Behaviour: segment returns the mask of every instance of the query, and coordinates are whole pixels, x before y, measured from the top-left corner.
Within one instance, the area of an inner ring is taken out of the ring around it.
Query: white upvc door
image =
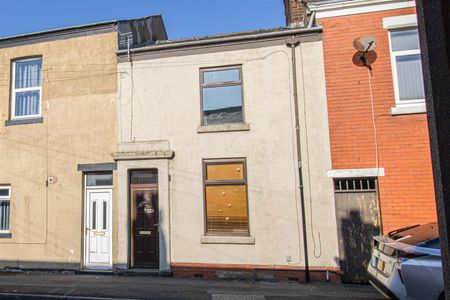
[[[85,267],[95,269],[112,269],[112,235],[111,231],[112,225],[112,189],[87,189],[86,193],[85,218]]]

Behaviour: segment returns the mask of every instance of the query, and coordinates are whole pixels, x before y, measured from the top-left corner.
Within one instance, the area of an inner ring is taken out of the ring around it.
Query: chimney
[[[305,27],[306,23],[306,18],[307,14],[306,7],[304,0],[284,0],[285,10],[286,21],[286,25],[289,27]]]

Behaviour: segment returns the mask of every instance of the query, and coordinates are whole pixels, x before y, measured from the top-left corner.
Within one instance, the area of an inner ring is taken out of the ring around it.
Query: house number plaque
[[[148,208],[146,207],[145,206],[144,211],[146,214],[151,214],[155,212],[156,211],[152,208]]]

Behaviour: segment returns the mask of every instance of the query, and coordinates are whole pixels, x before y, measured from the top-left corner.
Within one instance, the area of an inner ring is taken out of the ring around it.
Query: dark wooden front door
[[[380,223],[378,199],[377,192],[376,179],[369,179],[349,179],[337,180],[335,183],[335,195],[337,226],[338,232],[339,254],[340,267],[343,274],[341,279],[345,283],[368,283],[367,272],[367,266],[370,260],[372,241],[374,235],[380,234]]]
[[[159,268],[159,227],[158,204],[158,189],[149,185],[131,185],[132,198],[132,225],[132,245],[133,261],[132,266],[136,267]]]

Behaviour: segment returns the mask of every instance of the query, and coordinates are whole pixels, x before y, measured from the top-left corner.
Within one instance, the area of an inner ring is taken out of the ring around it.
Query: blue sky
[[[4,37],[63,27],[110,20],[131,19],[156,14],[162,14],[168,32],[169,38],[173,39],[255,29],[284,26],[284,11],[283,0],[0,0],[0,37]]]

